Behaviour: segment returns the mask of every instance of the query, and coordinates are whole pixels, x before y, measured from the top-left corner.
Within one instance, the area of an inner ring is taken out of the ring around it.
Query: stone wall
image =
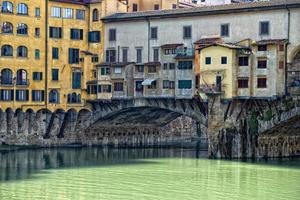
[[[297,138],[292,140],[297,142],[290,142],[292,136],[287,133],[286,137],[278,137],[281,135],[267,135],[263,134],[268,130],[271,130],[290,119],[296,116],[300,116],[300,103],[299,99],[281,99],[272,101],[264,100],[249,100],[226,102],[221,103],[219,97],[210,98],[210,103],[209,108],[210,112],[208,122],[208,131],[209,157],[214,158],[258,158],[268,156],[268,157],[279,156],[292,156],[300,154],[299,147],[300,143],[299,138],[299,127],[295,128],[298,132]],[[291,151],[286,150],[285,148],[292,149]],[[285,147],[287,143],[290,147]],[[298,152],[293,150],[298,148]],[[282,129],[282,133],[286,132]]]

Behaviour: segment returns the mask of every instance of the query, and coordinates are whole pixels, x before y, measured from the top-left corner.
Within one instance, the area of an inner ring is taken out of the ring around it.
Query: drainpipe
[[[150,22],[149,18],[146,18],[148,26],[148,45],[147,43],[148,47],[148,53],[147,51],[148,58],[148,62],[150,62]]]
[[[45,92],[44,97],[46,109],[48,106],[48,0],[46,0],[45,3]]]
[[[288,55],[287,50],[288,46],[290,43],[290,10],[288,6],[286,4],[287,13],[288,11],[287,26],[288,24],[287,31],[287,42],[285,46],[285,96],[289,95],[288,92]]]

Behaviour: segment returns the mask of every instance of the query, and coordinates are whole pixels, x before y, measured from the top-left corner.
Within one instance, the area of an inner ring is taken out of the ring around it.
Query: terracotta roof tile
[[[178,46],[182,46],[185,44],[181,43],[176,43],[172,44],[165,44],[160,47],[165,49],[168,48],[177,48]]]

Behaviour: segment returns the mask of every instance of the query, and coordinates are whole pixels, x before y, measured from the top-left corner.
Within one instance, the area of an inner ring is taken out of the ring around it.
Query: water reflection
[[[101,166],[127,164],[140,164],[151,161],[140,160],[143,159],[160,158],[183,157],[197,158],[206,156],[208,152],[193,149],[165,148],[159,148],[133,149],[135,148],[127,149],[115,149],[91,147],[83,147],[81,148],[68,148],[46,149],[32,149],[13,151],[0,152],[0,181],[17,180],[26,178],[30,178],[31,174],[35,173],[41,170],[46,169],[74,168],[83,167]]]

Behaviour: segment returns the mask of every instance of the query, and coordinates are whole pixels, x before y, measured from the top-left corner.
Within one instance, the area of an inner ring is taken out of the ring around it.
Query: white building
[[[121,49],[127,49],[126,54],[128,62],[132,62],[139,63],[139,66],[147,66],[152,63],[157,66],[156,71],[158,78],[154,78],[159,89],[162,90],[163,82],[161,74],[163,74],[163,64],[168,61],[165,57],[165,52],[161,47],[168,44],[182,44],[181,48],[183,52],[187,57],[182,59],[195,60],[192,56],[193,52],[188,50],[194,49],[194,42],[204,37],[221,36],[226,43],[235,43],[248,38],[254,41],[274,40],[283,39],[288,41],[286,60],[287,63],[292,63],[295,56],[299,51],[300,47],[300,0],[276,0],[268,2],[261,2],[242,4],[233,4],[210,7],[203,7],[188,9],[140,12],[134,13],[118,13],[104,18],[105,27],[105,39],[106,59],[113,53],[115,60],[105,60],[108,62],[121,62],[121,58],[123,57]],[[179,61],[176,59],[178,52],[173,54],[176,62],[175,85],[175,97],[191,97],[195,92],[195,77],[189,72],[196,70],[194,61],[192,68],[187,67],[186,71],[180,71],[179,67]],[[265,59],[272,59],[272,55],[266,54]],[[154,94],[159,96],[164,91],[159,91]],[[276,77],[276,75],[272,75],[271,79]],[[271,70],[276,73],[276,69]],[[267,69],[265,73],[269,73]]]

